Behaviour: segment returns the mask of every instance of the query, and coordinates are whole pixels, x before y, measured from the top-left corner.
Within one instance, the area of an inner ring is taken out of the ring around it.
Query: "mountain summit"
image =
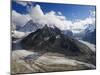
[[[34,32],[31,33],[21,41],[21,44],[24,49],[31,50],[41,51],[48,52],[46,51],[55,52],[62,53],[66,55],[76,55],[85,54],[83,53],[88,54],[92,54],[92,51],[87,47],[81,43],[77,40],[71,37],[67,36],[66,36],[63,34],[62,33],[59,28],[55,27],[54,28],[48,27],[46,24],[43,28],[39,29]]]
[[[34,20],[31,20],[27,22],[24,26],[19,29],[19,31],[24,32],[34,32],[38,29],[42,27],[43,26],[35,22],[32,21]]]

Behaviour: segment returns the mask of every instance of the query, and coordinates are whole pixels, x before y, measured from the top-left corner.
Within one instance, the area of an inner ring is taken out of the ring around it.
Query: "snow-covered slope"
[[[85,41],[81,40],[78,40],[81,42],[86,45],[94,52],[96,51],[96,47],[95,49],[96,46],[95,45]]]
[[[71,59],[68,59],[68,58],[57,55],[58,54],[53,55],[51,55],[55,53],[46,53],[40,56],[38,56],[38,54],[33,53],[35,52],[31,52],[24,50],[15,50],[17,51],[13,51],[12,54],[12,62],[11,66],[12,64],[11,70],[12,68],[12,72],[13,74],[22,73],[30,73],[43,72],[47,72],[58,71],[62,71],[67,70],[65,71],[72,70],[81,70],[88,69],[92,68],[90,69],[95,69],[95,66],[94,65],[79,61]],[[30,55],[32,55],[32,57],[27,59],[24,59],[24,57],[26,58]],[[38,58],[35,58],[36,57]]]
[[[48,52],[44,53],[40,52],[33,52],[37,50],[26,50],[21,47],[20,43],[20,39],[17,39],[17,40],[13,42],[13,46],[15,44],[14,50],[12,52],[12,59],[11,66],[12,74],[23,73],[34,73],[39,72],[37,73],[42,72],[48,72],[59,71],[63,71],[78,70],[93,69],[94,69],[97,67],[91,63],[86,62],[81,60],[77,60],[76,57],[78,56],[72,56],[72,59],[70,56],[66,56],[63,54],[55,52],[54,53],[52,52]],[[81,59],[85,59],[82,56],[84,55],[78,57]],[[90,45],[86,45],[89,46],[91,45],[92,44],[88,44]]]
[[[13,32],[12,30],[12,37],[15,38],[21,38],[25,37],[28,33],[26,33],[14,30]]]
[[[85,32],[89,32],[87,31],[92,32],[93,32],[95,28],[95,25],[90,24],[86,26]]]

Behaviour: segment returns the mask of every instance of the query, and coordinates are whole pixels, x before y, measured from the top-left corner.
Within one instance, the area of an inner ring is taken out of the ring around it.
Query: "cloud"
[[[27,6],[25,7],[29,6],[32,6],[33,4],[34,3],[30,1],[26,1],[18,0],[12,0],[18,4],[22,5],[23,6]]]
[[[21,4],[19,5],[26,6],[27,4],[27,2],[16,1],[16,3]]]
[[[22,5],[23,6],[27,6],[27,2],[18,0],[12,0],[18,4]]]
[[[94,24],[95,23],[95,19],[90,17],[91,18],[87,18],[83,20],[79,20],[79,21],[73,23],[73,28],[76,29],[84,29],[84,27],[88,24]]]
[[[15,25],[22,26],[26,24],[31,18],[28,14],[26,15],[21,14],[17,12],[14,10],[12,12],[12,21]]]
[[[66,20],[66,17],[60,14],[59,16],[58,13],[54,11],[50,11],[50,12],[44,14],[44,13],[41,8],[40,5],[36,5],[35,7],[31,8],[30,13],[29,13],[32,18],[33,21],[36,22],[40,23],[41,24],[48,24],[49,26],[53,26],[54,25],[58,27],[63,30],[64,29],[66,28],[67,30],[68,26],[68,25],[72,24],[71,21]]]
[[[95,24],[95,18],[89,17],[87,17],[87,18],[83,20],[79,20],[73,23],[72,27],[72,31],[75,32],[79,32],[84,30],[84,28],[85,30],[87,26],[90,25],[94,27],[96,26],[94,26]]]
[[[40,5],[37,4],[37,5],[33,7],[32,5],[29,10],[29,14],[25,15],[19,13],[13,10],[12,13],[12,18],[13,22],[17,24],[18,25],[22,25],[22,26],[24,25],[31,19],[34,21],[32,22],[36,22],[43,25],[47,24],[47,25],[52,27],[53,26],[55,25],[56,26],[62,30],[70,29],[71,30],[74,32],[79,32],[85,29],[88,24],[95,25],[95,18],[90,16],[90,17],[86,17],[88,18],[81,20],[82,19],[78,20],[75,20],[73,23],[72,21],[67,19],[67,17],[66,17],[60,12],[56,12],[52,10],[52,11],[44,13],[40,6]],[[92,13],[93,16],[94,12],[92,12],[90,13],[91,16],[91,13]]]
[[[37,6],[31,8],[30,11],[30,13],[29,13],[33,19],[36,18],[38,18],[44,16],[44,14],[39,5],[35,5]]]
[[[85,26],[89,24],[93,25],[94,24],[95,26],[95,18],[91,17],[87,17],[86,19],[81,20],[77,20],[73,22],[70,20],[66,19],[66,17],[61,14],[63,13],[59,12],[51,11],[47,13],[44,14],[40,6],[38,5],[36,5],[36,6],[32,8],[30,13],[32,14],[30,14],[34,22],[35,21],[36,21],[41,24],[48,24],[50,26],[55,25],[61,29],[62,30],[71,29],[73,31],[80,31],[85,29],[87,27]]]

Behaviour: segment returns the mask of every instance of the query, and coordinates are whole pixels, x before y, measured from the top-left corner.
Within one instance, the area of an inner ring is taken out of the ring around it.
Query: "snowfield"
[[[94,65],[79,61],[70,59],[64,57],[52,55],[49,54],[49,55],[46,53],[40,56],[39,57],[37,53],[37,56],[34,52],[30,52],[25,50],[15,50],[17,51],[13,51],[12,54],[12,65],[11,63],[12,67],[12,73],[16,74],[19,73],[25,73],[40,72],[45,72],[58,71],[62,71],[67,70],[65,71],[72,70],[79,70],[83,69],[81,70],[87,69],[91,69],[89,68],[94,69],[96,68]],[[21,59],[21,58],[29,56],[30,55],[32,55],[33,57],[32,60],[26,59],[28,60],[24,59],[25,60]],[[35,57],[36,57],[38,57],[37,58],[34,60]],[[34,54],[36,56],[34,57]]]
[[[95,45],[85,41],[81,40],[78,40],[81,42],[86,45],[94,52],[96,52],[96,46]]]
[[[17,38],[22,38],[28,35],[28,33],[26,33],[18,31],[12,31],[12,37]]]

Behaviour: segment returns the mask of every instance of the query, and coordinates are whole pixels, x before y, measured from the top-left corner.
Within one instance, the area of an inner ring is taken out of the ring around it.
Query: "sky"
[[[37,22],[41,24],[49,24],[50,26],[55,25],[61,29],[62,30],[70,29],[71,30],[77,32],[77,31],[85,29],[86,25],[91,24],[91,25],[95,25],[95,13],[96,9],[95,6],[86,5],[82,5],[66,4],[61,4],[53,3],[33,2],[26,2],[16,1],[12,1],[12,21],[14,24],[23,26],[31,19],[35,22]]]

